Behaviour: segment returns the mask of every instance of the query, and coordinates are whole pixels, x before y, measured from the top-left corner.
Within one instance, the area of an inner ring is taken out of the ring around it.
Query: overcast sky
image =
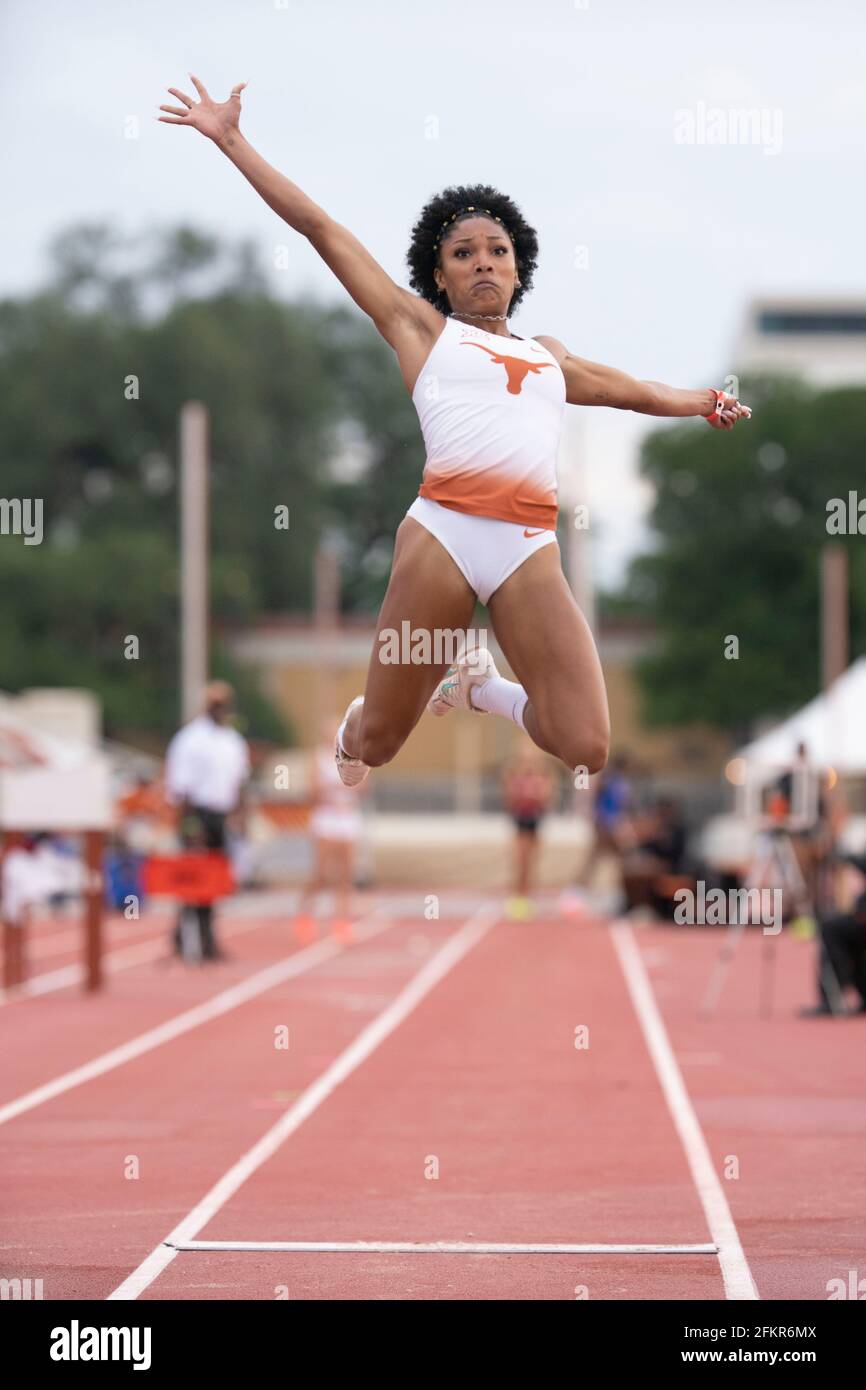
[[[398,0],[39,0],[0,0],[0,99],[6,214],[0,223],[0,294],[17,294],[41,283],[49,237],[77,219],[112,218],[123,232],[184,220],[224,236],[256,238],[267,265],[287,238],[297,254],[272,278],[277,293],[346,302],[347,294],[304,240],[287,230],[223,156],[198,134],[155,122],[169,84],[194,93],[187,74],[194,71],[216,98],[248,79],[241,129],[258,150],[360,237],[394,279],[407,284],[404,259],[410,226],[427,197],[449,183],[483,181],[507,191],[538,230],[541,250],[535,288],[510,324],[522,336],[552,333],[577,354],[677,386],[707,386],[738,369],[730,354],[745,304],[755,292],[863,294],[863,156],[866,107],[863,74],[866,3],[854,0],[731,0],[723,6],[698,0],[445,0],[426,6]],[[636,444],[645,421],[634,415],[567,408],[585,459],[597,578],[611,583],[642,538],[640,517],[648,499],[634,472]],[[761,113],[755,138],[744,140],[734,113],[747,108]],[[124,138],[131,116],[140,118],[139,139]],[[712,121],[730,143],[707,143]]]

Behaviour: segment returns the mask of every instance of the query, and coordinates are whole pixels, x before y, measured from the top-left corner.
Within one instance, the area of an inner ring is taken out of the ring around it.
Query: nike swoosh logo
[[[524,529],[524,537],[530,538],[534,537],[543,533],[546,528],[539,528],[541,529],[531,531],[528,529]]]

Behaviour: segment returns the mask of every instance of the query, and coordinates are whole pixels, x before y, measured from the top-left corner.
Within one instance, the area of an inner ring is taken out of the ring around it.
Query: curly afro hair
[[[433,274],[434,268],[441,265],[440,248],[435,245],[446,221],[458,209],[472,207],[477,210],[472,213],[461,213],[451,225],[456,227],[465,217],[478,216],[481,209],[489,209],[494,216],[500,217],[513,245],[520,283],[512,296],[508,312],[513,313],[532,285],[538,254],[537,232],[526,222],[514,201],[489,184],[450,186],[427,202],[412,230],[410,246],[406,257],[412,289],[444,314],[448,314],[450,306],[446,293],[437,287]]]

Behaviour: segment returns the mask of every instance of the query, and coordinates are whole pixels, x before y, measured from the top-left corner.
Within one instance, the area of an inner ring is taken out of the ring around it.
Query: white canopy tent
[[[794,771],[789,829],[814,822],[820,773],[832,768],[839,777],[866,775],[866,657],[860,657],[825,691],[767,733],[738,749],[729,764],[729,775],[736,788],[736,808],[733,814],[715,817],[702,831],[702,850],[711,864],[745,863],[754,852],[758,836],[769,824],[763,805],[763,793],[786,771]],[[861,817],[852,817],[839,834],[839,845],[854,853],[866,850],[866,821]],[[796,772],[798,745],[806,746],[807,760]],[[735,772],[732,764],[739,760],[742,766]]]
[[[781,769],[791,767],[799,743],[805,744],[810,762],[814,765],[833,768],[840,776],[866,774],[866,657],[860,657],[824,692],[769,732],[741,748],[736,755],[746,761],[750,773],[759,781],[766,781]]]

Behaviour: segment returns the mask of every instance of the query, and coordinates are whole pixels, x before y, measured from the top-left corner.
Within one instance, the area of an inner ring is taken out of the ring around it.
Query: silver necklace
[[[506,315],[485,315],[465,313],[460,311],[463,317],[475,318],[493,321],[505,321],[508,316]],[[449,317],[454,317],[454,313],[449,313]]]

